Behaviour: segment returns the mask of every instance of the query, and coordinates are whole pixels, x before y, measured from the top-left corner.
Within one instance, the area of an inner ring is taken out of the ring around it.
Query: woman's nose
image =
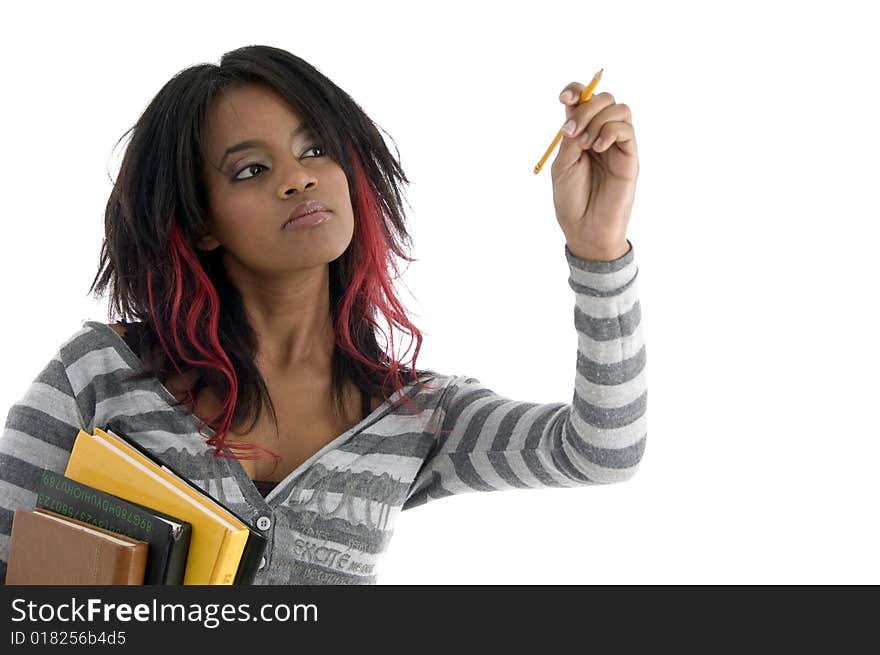
[[[317,184],[317,180],[313,173],[303,167],[299,166],[285,178],[285,182],[281,185],[280,192],[280,197],[287,197],[296,190],[302,191],[309,188],[313,188]]]

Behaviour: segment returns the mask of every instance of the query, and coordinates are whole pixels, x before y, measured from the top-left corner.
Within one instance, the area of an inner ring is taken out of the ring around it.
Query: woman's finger
[[[636,154],[635,135],[634,127],[631,123],[624,121],[611,121],[603,124],[598,134],[594,136],[588,136],[586,142],[582,141],[580,146],[585,150],[591,148],[596,152],[603,152],[609,149],[613,144],[617,144],[622,151],[627,154]]]
[[[566,85],[560,94],[559,100],[567,105],[575,105],[582,91],[586,86],[577,82],[576,82],[572,82]]]
[[[590,147],[595,139],[598,137],[606,124],[618,122],[627,123],[631,123],[631,113],[626,105],[619,104],[615,104],[604,108],[591,119],[577,137],[579,144],[586,149]]]
[[[614,97],[609,93],[603,93],[593,96],[587,101],[579,105],[571,107],[567,107],[567,114],[569,119],[563,128],[564,135],[570,138],[577,138],[594,118],[607,108],[614,106]],[[572,131],[567,130],[571,127]]]

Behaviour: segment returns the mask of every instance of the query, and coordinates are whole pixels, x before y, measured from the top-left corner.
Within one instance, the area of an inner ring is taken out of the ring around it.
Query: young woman
[[[304,60],[276,47],[250,46],[227,53],[218,65],[196,65],[177,74],[155,96],[135,126],[107,207],[100,267],[91,288],[99,295],[112,286],[111,304],[121,321],[110,324],[88,321],[65,342],[9,414],[0,443],[0,573],[4,577],[14,508],[33,508],[40,471],[63,472],[78,430],[110,429],[149,450],[262,531],[269,541],[255,584],[372,584],[399,512],[447,495],[476,491],[620,482],[635,473],[645,445],[647,391],[634,253],[626,234],[639,169],[630,109],[604,92],[577,106],[581,84],[568,84],[572,98],[559,97],[575,129],[563,139],[551,169],[556,218],[565,236],[579,347],[573,404],[541,404],[505,399],[468,376],[446,375],[415,367],[422,337],[396,298],[389,269],[397,270],[394,255],[410,261],[400,185],[408,181],[372,121],[348,95]],[[410,364],[399,361],[390,329],[406,331],[417,343]]]

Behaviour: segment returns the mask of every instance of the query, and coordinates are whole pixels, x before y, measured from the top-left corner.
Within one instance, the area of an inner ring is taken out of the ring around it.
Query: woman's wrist
[[[615,246],[598,246],[594,244],[574,244],[567,241],[567,246],[573,255],[579,258],[597,261],[611,261],[622,257],[628,253],[630,249],[630,245],[627,240],[622,243]]]

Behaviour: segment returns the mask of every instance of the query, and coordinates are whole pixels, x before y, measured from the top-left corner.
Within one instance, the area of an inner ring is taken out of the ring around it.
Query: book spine
[[[189,524],[185,524],[176,535],[173,535],[174,543],[174,547],[171,547],[164,579],[158,584],[171,585],[182,585],[184,580],[186,566],[191,538],[191,528]]]
[[[127,555],[125,580],[127,585],[143,585],[145,581],[146,566],[148,557],[148,545],[145,541],[139,545],[130,549]]]
[[[237,570],[243,553],[248,534],[248,530],[239,530],[237,531],[227,531],[220,549],[211,575],[209,585],[233,585]]]
[[[267,541],[265,537],[249,529],[249,532],[239,566],[236,574],[235,585],[251,585],[259,569],[260,561],[265,551],[267,545]]]

